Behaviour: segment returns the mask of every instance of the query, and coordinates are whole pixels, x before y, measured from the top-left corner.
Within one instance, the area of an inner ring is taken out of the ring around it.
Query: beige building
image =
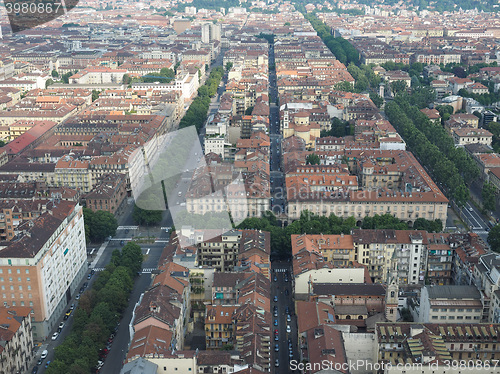
[[[1,364],[0,373],[21,373],[28,372],[30,363],[33,355],[33,343],[30,307],[0,307],[0,362]]]
[[[474,129],[470,128],[457,128],[452,130],[452,134],[456,145],[464,146],[465,145],[477,143],[484,144],[490,146],[492,142],[492,133],[484,129],[478,128]]]

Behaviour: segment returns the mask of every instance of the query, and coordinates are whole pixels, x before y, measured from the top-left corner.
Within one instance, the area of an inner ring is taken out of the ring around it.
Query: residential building
[[[84,225],[82,207],[71,201],[60,201],[55,208],[42,214],[22,231],[21,237],[3,246],[0,252],[0,296],[4,306],[29,306],[32,310],[32,321],[33,339],[38,340],[44,340],[57,323],[67,306],[67,297],[71,297],[77,290],[81,281],[86,274],[88,268]]]
[[[440,374],[457,373],[472,374],[478,372],[478,366],[482,367],[481,371],[490,374],[498,373],[498,369],[493,366],[488,367],[484,364],[494,362],[500,358],[499,346],[496,342],[500,330],[500,326],[496,324],[467,323],[463,324],[444,323],[426,323],[422,324],[402,322],[398,323],[377,323],[375,332],[376,354],[375,361],[384,366],[384,374],[398,374],[402,372],[401,365],[405,373],[414,374]],[[471,367],[452,368],[445,364],[453,362],[465,362],[469,360],[475,361],[475,365]]]
[[[5,307],[0,305],[0,353],[1,371],[4,373],[16,373],[27,372],[30,368],[30,364],[34,354],[33,349],[33,343],[31,313],[31,308],[27,306]]]
[[[483,314],[483,306],[480,293],[475,286],[452,285],[444,286],[431,286],[424,286],[421,291],[419,317],[418,321],[422,323],[477,323],[481,322]]]

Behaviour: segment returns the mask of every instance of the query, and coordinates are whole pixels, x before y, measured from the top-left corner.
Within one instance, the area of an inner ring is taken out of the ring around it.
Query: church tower
[[[386,290],[385,303],[385,316],[387,321],[394,323],[397,321],[398,295],[399,290],[397,278],[396,276],[392,276],[389,280]]]

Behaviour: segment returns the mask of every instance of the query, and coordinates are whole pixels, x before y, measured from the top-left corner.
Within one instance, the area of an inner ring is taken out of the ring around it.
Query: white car
[[[46,350],[44,350],[41,355],[41,359],[45,359],[47,357],[48,353],[48,351]]]
[[[52,335],[52,340],[56,340],[58,338],[59,334],[60,333],[56,332]]]
[[[287,333],[291,333],[291,330],[290,325],[287,325],[286,330]]]

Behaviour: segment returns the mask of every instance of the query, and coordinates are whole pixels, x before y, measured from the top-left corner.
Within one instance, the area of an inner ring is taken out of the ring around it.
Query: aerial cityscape
[[[160,374],[171,373],[500,374],[500,4],[493,0],[330,0],[209,0],[65,1],[5,0],[0,9],[0,374]]]

